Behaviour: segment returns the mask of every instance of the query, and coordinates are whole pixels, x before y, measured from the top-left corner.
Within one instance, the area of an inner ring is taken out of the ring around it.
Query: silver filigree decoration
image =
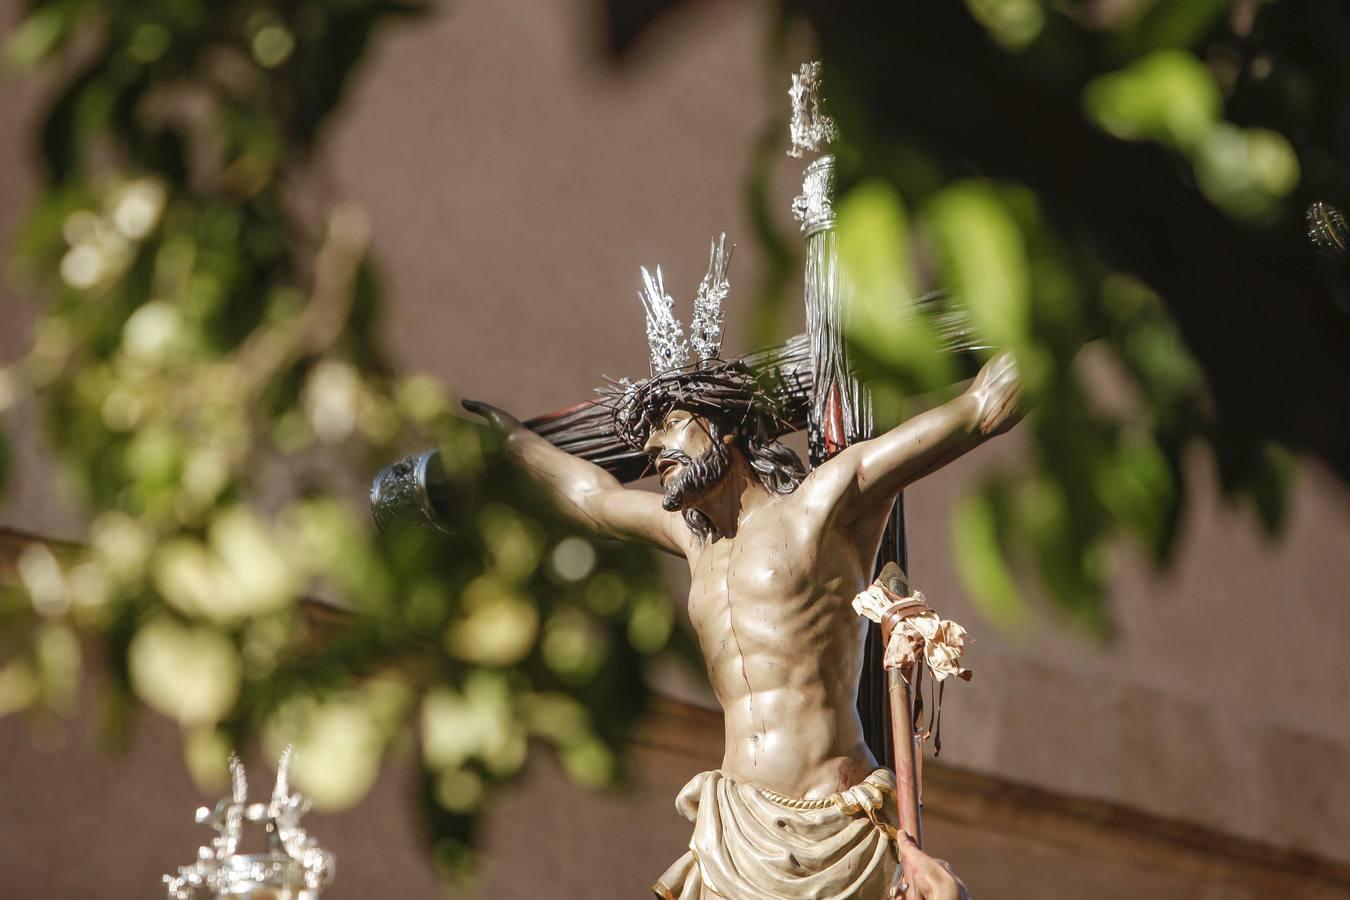
[[[371,509],[377,527],[383,532],[399,522],[412,523],[424,528],[433,529],[449,533],[449,528],[437,510],[432,495],[432,483],[441,477],[443,464],[439,457],[439,451],[431,450],[415,456],[410,456],[382,468],[373,481],[370,492]]]
[[[232,797],[219,801],[214,809],[198,808],[195,821],[213,827],[218,833],[209,846],[200,847],[194,864],[179,868],[177,876],[165,875],[163,879],[169,900],[195,900],[202,897],[233,896],[264,890],[300,900],[317,900],[320,891],[333,881],[335,869],[333,855],[319,846],[300,825],[300,819],[310,808],[309,800],[289,789],[289,769],[293,754],[288,746],[279,762],[276,782],[269,803],[247,804],[247,782],[243,766],[236,755],[230,759]],[[264,824],[267,836],[267,852],[260,854],[236,854],[244,821]]]
[[[822,65],[818,60],[802,64],[799,73],[792,76],[792,84],[788,92],[792,106],[792,115],[790,123],[790,134],[792,146],[788,153],[791,157],[800,158],[807,152],[817,153],[836,139],[837,135],[833,119],[822,111],[820,91]]]
[[[834,156],[823,156],[809,164],[803,176],[802,192],[792,202],[792,214],[801,224],[801,231],[808,235],[825,228],[831,228],[835,224],[834,211],[832,200],[834,180]]]
[[[649,345],[652,371],[656,374],[689,365],[689,347],[680,324],[673,314],[673,299],[665,292],[661,267],[657,266],[655,276],[645,267],[640,267],[644,287],[637,292],[646,312],[646,332]]]
[[[708,271],[701,282],[694,301],[694,309],[690,324],[690,343],[701,363],[719,357],[723,337],[724,313],[722,305],[730,290],[727,273],[734,246],[727,248],[725,231],[715,240],[710,242],[710,254]]]

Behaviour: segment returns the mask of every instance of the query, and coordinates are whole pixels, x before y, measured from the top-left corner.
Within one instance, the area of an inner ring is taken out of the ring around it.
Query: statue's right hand
[[[514,431],[522,425],[514,416],[499,408],[477,400],[463,399],[461,403],[464,409],[485,419],[490,425],[505,434]]]
[[[971,900],[971,894],[948,862],[928,856],[907,834],[901,833],[899,837],[899,852],[904,866],[897,868],[895,877],[897,883],[892,886],[890,896],[894,900]],[[915,885],[903,885],[902,868],[907,868],[914,873]]]

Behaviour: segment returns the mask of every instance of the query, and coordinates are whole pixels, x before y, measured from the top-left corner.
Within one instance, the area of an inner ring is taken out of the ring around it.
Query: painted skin
[[[687,559],[690,573],[689,611],[724,718],[726,739],[722,769],[729,777],[790,796],[821,798],[859,783],[877,766],[865,743],[855,705],[866,624],[851,610],[851,598],[871,580],[873,562],[894,497],[906,486],[1013,426],[1020,418],[1018,377],[1010,354],[994,355],[963,394],[872,439],[857,443],[814,469],[791,495],[773,494],[763,486],[729,433],[730,465],[723,478],[684,502],[712,519],[719,537],[700,543],[677,512],[663,510],[659,493],[625,488],[601,468],[561,451],[500,410],[480,403],[464,403],[506,432],[509,451],[552,493],[563,513],[604,536],[645,542]],[[663,486],[679,476],[684,464],[659,454],[676,450],[695,460],[712,445],[707,422],[690,410],[674,408],[650,435],[645,446]]]

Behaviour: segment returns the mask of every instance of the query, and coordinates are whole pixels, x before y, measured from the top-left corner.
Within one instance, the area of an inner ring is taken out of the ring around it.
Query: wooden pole
[[[887,671],[887,678],[892,724],[892,740],[897,757],[896,774],[896,798],[901,830],[907,834],[921,847],[923,843],[920,794],[915,758],[918,748],[913,729],[912,713],[913,707],[909,683],[900,669],[892,669]],[[906,872],[906,882],[912,884],[912,880]]]
[[[922,740],[914,731],[914,705],[912,685],[916,684],[922,661],[916,659],[907,669],[898,667],[886,670],[896,788],[896,798],[899,829],[923,849],[921,766]],[[881,619],[880,630],[883,646],[888,646],[894,629],[906,618],[927,608],[919,603],[906,603],[894,607]],[[887,580],[886,589],[902,597],[909,591],[902,571],[896,570]],[[900,859],[904,884],[913,887],[915,874],[902,855]]]

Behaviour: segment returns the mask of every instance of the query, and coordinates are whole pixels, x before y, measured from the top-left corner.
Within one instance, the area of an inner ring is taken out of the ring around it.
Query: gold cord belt
[[[846,814],[851,815],[863,811],[868,812],[883,805],[888,795],[893,793],[887,785],[879,785],[867,779],[846,791],[834,793],[824,798],[809,799],[787,796],[767,788],[756,786],[757,790],[769,801],[784,808],[799,811],[809,811],[835,807]]]
[[[815,811],[833,807],[848,815],[863,814],[894,846],[898,848],[898,834],[896,829],[881,818],[880,812],[888,797],[894,796],[890,786],[876,784],[869,780],[865,780],[847,791],[835,793],[825,798],[807,799],[788,796],[760,786],[754,786],[764,798],[778,806],[795,811]]]
[[[825,798],[808,799],[792,797],[780,794],[767,788],[758,787],[759,792],[767,799],[775,804],[791,810],[804,811],[818,810],[838,805],[835,801],[841,794],[834,794]]]

